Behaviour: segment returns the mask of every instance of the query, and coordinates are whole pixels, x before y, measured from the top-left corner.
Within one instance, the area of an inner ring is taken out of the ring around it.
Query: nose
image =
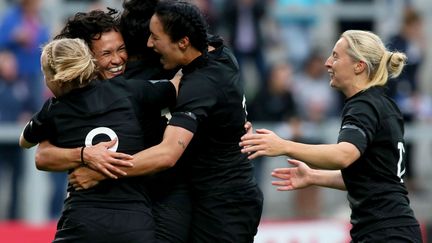
[[[327,68],[331,68],[332,60],[331,61],[332,57],[330,57],[332,56],[328,57],[325,63],[325,65]]]
[[[152,48],[154,47],[153,41],[151,39],[151,35],[148,39],[147,43],[147,47]]]
[[[112,64],[120,64],[124,61],[122,55],[119,53],[115,53],[112,58],[111,61]]]

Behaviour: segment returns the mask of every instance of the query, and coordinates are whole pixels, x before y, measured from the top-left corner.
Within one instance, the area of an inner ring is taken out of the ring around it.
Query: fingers
[[[97,164],[96,166],[96,170],[100,171],[101,173],[110,178],[114,179],[118,179],[118,176],[110,172],[107,168],[100,164]],[[105,165],[108,167],[112,166],[113,165],[107,164]]]
[[[288,163],[296,167],[298,167],[300,165],[301,161],[293,159],[287,159]]]
[[[273,172],[271,173],[272,177],[284,180],[290,179],[291,177],[290,173],[277,173]]]
[[[259,134],[251,133],[247,132],[246,134],[241,137],[241,141],[244,141],[242,142],[254,139],[258,139],[262,138],[263,135]]]
[[[117,138],[115,138],[111,140],[106,142],[101,142],[97,145],[99,145],[99,144],[107,148],[110,148],[116,144],[117,140]]]
[[[112,152],[110,153],[111,159],[110,164],[119,166],[132,167],[135,165],[131,162],[129,161],[133,159],[133,157],[132,155],[116,152]]]
[[[252,160],[259,157],[265,155],[260,151],[256,151],[258,152],[246,152],[250,154],[248,157],[249,160]]]
[[[256,129],[256,133],[259,134],[268,134],[272,133],[270,130],[262,128],[263,129]]]
[[[263,146],[257,145],[253,145],[255,144],[250,143],[250,145],[244,145],[242,149],[241,150],[242,153],[252,153],[263,149]],[[245,143],[241,143],[242,146]]]
[[[119,168],[120,167],[132,167],[135,165],[131,162],[126,160],[130,160],[133,159],[133,156],[126,154],[114,152],[111,152],[110,155],[111,156],[107,161],[106,163],[98,164],[97,165],[97,170],[101,171],[103,174],[111,178],[116,179],[119,177],[116,175],[126,176],[127,174],[126,172]]]
[[[114,166],[110,164],[107,164],[106,166],[109,171],[118,175],[125,176],[127,175],[127,173],[119,168],[119,167]],[[113,178],[116,179],[118,178]]]
[[[292,169],[290,168],[276,168],[272,170],[274,171],[272,172],[277,173],[287,173]]]
[[[70,179],[69,182],[73,188],[77,191],[91,188],[92,187],[96,186],[99,182],[95,181],[88,181],[84,183],[80,183],[77,179]]]
[[[286,180],[283,180],[279,181],[272,181],[271,184],[275,186],[289,186],[290,184],[290,182]]]
[[[253,127],[251,122],[247,121],[244,125],[244,127],[247,135],[248,134],[253,134]]]
[[[278,191],[287,191],[294,190],[294,189],[289,181],[272,181],[272,185],[276,186]]]

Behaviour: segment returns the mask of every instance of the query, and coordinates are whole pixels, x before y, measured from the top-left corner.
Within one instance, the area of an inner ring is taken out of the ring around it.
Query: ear
[[[366,63],[363,62],[363,61],[359,61],[355,63],[354,70],[355,74],[359,74],[363,72],[364,71],[366,67]]]
[[[187,48],[190,44],[189,38],[186,36],[182,38],[178,41],[178,45],[181,50],[186,50]]]

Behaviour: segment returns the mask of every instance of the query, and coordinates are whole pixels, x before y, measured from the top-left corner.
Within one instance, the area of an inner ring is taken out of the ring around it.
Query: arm
[[[360,151],[353,144],[345,142],[341,142],[337,144],[328,144],[314,145],[299,143],[283,139],[279,137],[271,131],[266,129],[257,129],[257,134],[247,134],[242,137],[240,144],[243,148],[242,153],[253,153],[248,157],[251,159],[261,156],[271,156],[286,155],[293,158],[304,161],[309,164],[322,169],[336,169],[336,170],[345,168],[355,161],[360,157]]]
[[[159,144],[139,152],[133,156],[132,162],[134,166],[132,167],[121,167],[122,170],[126,172],[128,177],[150,174],[154,173],[173,167],[181,156],[193,137],[193,133],[181,127],[173,126],[168,125],[165,130],[162,142]],[[105,175],[86,167],[81,167],[74,170],[69,176],[69,181],[75,189],[87,189],[98,184],[102,180],[108,179]]]
[[[134,155],[131,162],[135,165],[132,167],[124,168],[124,170],[127,174],[127,176],[136,176],[154,173],[173,167],[181,156],[192,139],[194,134],[188,130],[181,127],[168,125],[164,133],[162,142],[159,144],[142,151]]]
[[[45,171],[66,171],[70,169],[76,168],[82,165],[80,155],[80,148],[67,149],[65,148],[60,148],[53,145],[48,141],[43,141],[38,145],[35,156],[35,161],[37,169]]]
[[[82,165],[81,154],[82,147],[76,148],[60,148],[53,145],[47,141],[43,141],[39,145],[36,151],[36,167],[41,170],[52,171],[63,171],[76,168]],[[100,143],[94,146],[86,147],[83,151],[83,159],[89,167],[98,171],[112,178],[117,178],[116,174],[126,174],[121,170],[113,165],[129,166],[133,166],[133,164],[127,161],[133,157],[129,155],[108,150],[108,148],[115,144],[115,140],[112,141]]]
[[[281,180],[276,181],[272,181],[272,185],[277,186],[277,190],[282,191],[286,191],[300,189],[313,185],[325,187],[342,190],[346,190],[346,188],[340,170],[320,170],[312,169],[302,162],[297,160],[291,159],[287,161],[295,167],[287,168],[277,168],[272,172],[272,176]]]
[[[23,133],[24,132],[22,132],[19,139],[19,146],[23,148],[27,148],[27,149],[32,147],[36,145],[38,143],[32,143],[27,141],[24,136]]]

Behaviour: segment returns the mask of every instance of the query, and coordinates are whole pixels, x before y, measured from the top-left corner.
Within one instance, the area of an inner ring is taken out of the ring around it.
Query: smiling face
[[[348,43],[344,38],[340,38],[336,43],[333,49],[332,53],[328,58],[325,63],[327,69],[330,76],[330,85],[335,88],[343,92],[346,96],[350,96],[347,93],[354,87],[355,81],[355,68],[357,64],[347,52],[348,48]]]
[[[180,48],[178,42],[173,42],[168,34],[164,31],[162,23],[157,16],[158,15],[153,15],[150,22],[150,30],[151,34],[148,40],[147,45],[148,47],[153,48],[153,50],[161,55],[160,61],[162,64],[164,69],[168,70],[176,68],[181,65],[186,64],[182,62],[184,54]]]
[[[125,69],[126,63],[128,57],[123,39],[121,33],[114,30],[110,30],[112,31],[102,33],[99,39],[92,41],[92,50],[98,66],[100,74],[104,79],[109,79],[119,75],[123,73]]]

